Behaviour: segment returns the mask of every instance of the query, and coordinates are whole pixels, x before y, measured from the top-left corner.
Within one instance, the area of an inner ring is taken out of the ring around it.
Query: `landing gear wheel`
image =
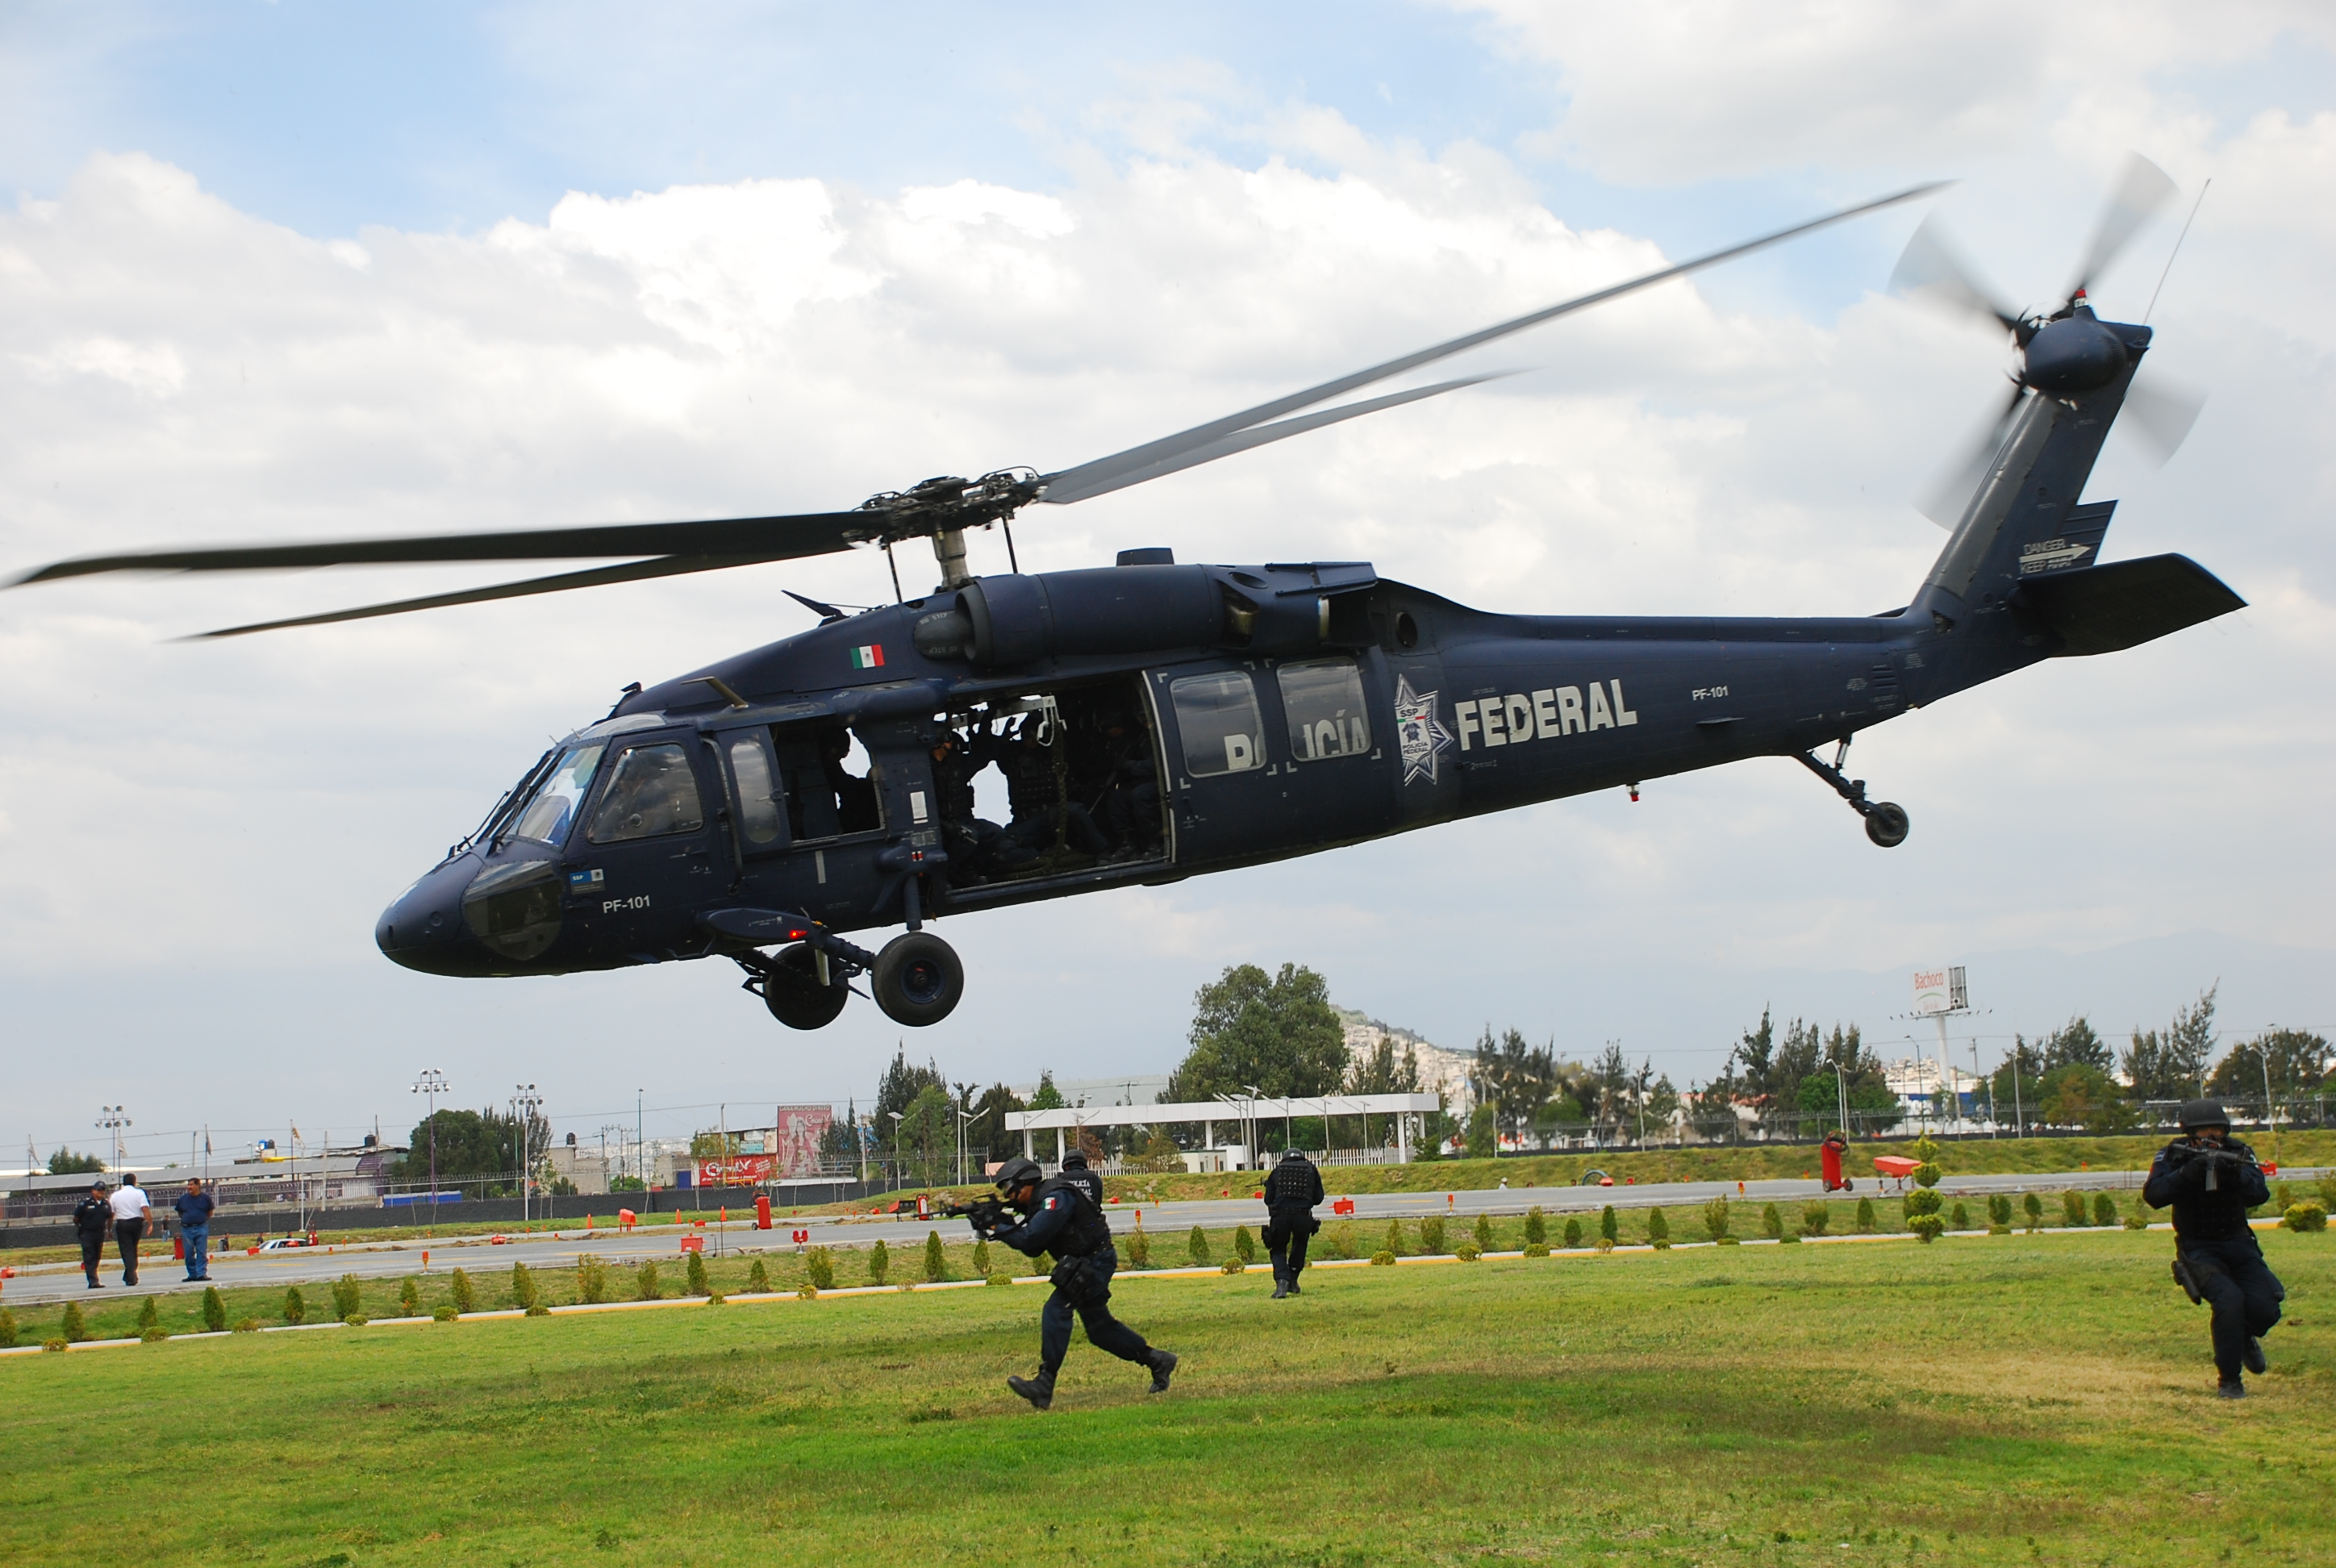
[[[952,1012],[963,994],[964,978],[961,962],[948,943],[927,931],[915,931],[897,937],[880,952],[871,977],[871,992],[881,1009],[894,1021],[909,1027],[925,1027],[939,1023]]]
[[[1890,848],[1903,843],[1910,833],[1910,820],[1903,808],[1892,802],[1874,803],[1864,817],[1865,832],[1872,842],[1880,847]]]
[[[850,991],[842,983],[822,985],[815,954],[808,944],[798,943],[784,950],[764,974],[762,995],[769,1012],[781,1023],[792,1028],[805,1030],[821,1028],[834,1020],[847,1002]]]

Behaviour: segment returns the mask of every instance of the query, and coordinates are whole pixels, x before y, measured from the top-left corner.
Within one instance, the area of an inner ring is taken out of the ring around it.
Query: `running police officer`
[[[2184,1135],[2156,1154],[2142,1194],[2152,1208],[2172,1206],[2177,1249],[2172,1273],[2195,1304],[2203,1300],[2212,1305],[2212,1340],[2223,1398],[2244,1398],[2244,1370],[2263,1375],[2267,1365],[2258,1339],[2280,1320],[2283,1288],[2266,1265],[2247,1218],[2249,1208],[2270,1201],[2267,1183],[2250,1146],[2229,1136],[2229,1119],[2217,1102],[2201,1099],[2184,1103],[2178,1119]]]
[[[1320,1227],[1311,1210],[1323,1200],[1324,1191],[1319,1171],[1299,1149],[1286,1150],[1269,1178],[1263,1193],[1270,1218],[1262,1232],[1272,1265],[1275,1281],[1274,1300],[1299,1293],[1299,1276],[1304,1267],[1309,1239]]]
[[[1057,1260],[1050,1277],[1054,1290],[1041,1314],[1041,1366],[1036,1378],[1008,1378],[1008,1388],[1041,1411],[1050,1407],[1056,1376],[1068,1349],[1074,1313],[1083,1322],[1091,1344],[1152,1371],[1151,1393],[1165,1392],[1179,1359],[1173,1353],[1151,1348],[1141,1336],[1114,1318],[1108,1309],[1109,1286],[1118,1261],[1107,1222],[1081,1183],[1066,1174],[1045,1179],[1038,1164],[1025,1156],[1008,1160],[994,1179],[1004,1203],[1022,1214],[1019,1223],[1003,1218],[981,1233],[1032,1257],[1051,1251]]]

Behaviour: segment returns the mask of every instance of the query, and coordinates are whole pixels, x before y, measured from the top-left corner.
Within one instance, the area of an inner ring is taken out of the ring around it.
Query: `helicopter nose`
[[[464,928],[461,902],[463,891],[481,868],[476,855],[465,852],[444,862],[424,875],[384,911],[376,924],[375,943],[385,957],[403,967],[425,973],[457,976],[481,975],[490,971],[490,955],[473,940]]]

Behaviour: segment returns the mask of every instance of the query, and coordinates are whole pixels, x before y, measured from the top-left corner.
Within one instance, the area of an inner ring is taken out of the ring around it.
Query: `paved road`
[[[1815,1180],[1779,1180],[1577,1186],[1354,1195],[1357,1221],[1521,1214],[1536,1203],[1553,1215],[1594,1212],[1610,1202],[1619,1208],[1698,1206],[1716,1194],[1749,1203],[1803,1201],[1821,1195]],[[506,1271],[513,1261],[545,1269],[570,1267],[579,1254],[591,1253],[616,1266],[679,1259],[680,1226],[658,1226],[624,1234],[613,1232],[540,1233],[498,1244],[483,1235],[428,1242],[429,1271],[437,1274],[459,1266],[479,1273]],[[352,1273],[365,1280],[421,1272],[424,1242],[355,1242],[248,1256],[241,1251],[211,1259],[212,1280],[224,1287],[304,1285]],[[931,1228],[958,1235],[957,1222],[828,1217],[778,1221],[778,1229],[763,1233],[735,1221],[723,1235],[707,1226],[707,1248],[739,1254],[792,1251],[789,1230],[806,1229],[813,1243],[864,1248],[881,1238],[892,1248],[920,1243]],[[1114,1232],[1132,1231],[1139,1219],[1155,1235],[1262,1222],[1262,1205],[1245,1194],[1241,1198],[1111,1206],[1108,1213]],[[1948,1176],[1939,1190],[1952,1198],[2004,1192],[2137,1189],[2144,1172],[2107,1171],[2054,1174]],[[87,1292],[75,1263],[56,1263],[21,1269],[0,1287],[0,1303],[15,1306],[51,1302]],[[121,1286],[118,1261],[109,1253],[103,1297],[183,1290],[182,1271],[163,1248],[153,1249],[135,1290]],[[1896,1196],[1897,1183],[1860,1179],[1852,1195]],[[1338,1197],[1336,1167],[1324,1172],[1332,1200]],[[2282,1176],[2311,1181],[2320,1173],[2296,1169]],[[1334,1219],[1327,1202],[1321,1217]]]

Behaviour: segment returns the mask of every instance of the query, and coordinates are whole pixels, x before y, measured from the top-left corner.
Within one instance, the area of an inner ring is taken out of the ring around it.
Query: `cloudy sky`
[[[2205,205],[2156,304],[2154,371],[2211,394],[2189,443],[2162,470],[2116,439],[2089,494],[2122,500],[2108,553],[2190,552],[2253,601],[2247,612],[2120,657],[2055,663],[1868,732],[1852,768],[1912,813],[1913,839],[1885,854],[1795,765],[1760,761],[1232,876],[949,922],[971,979],[958,1014],[906,1043],[959,1080],[1164,1071],[1180,1053],[1192,989],[1232,961],[1313,965],[1342,1002],[1454,1045],[1511,1025],[1580,1056],[1615,1037],[1682,1082],[1707,1076],[1760,1009],[1860,1021],[1893,1055],[1913,965],[1965,961],[1982,1015],[1957,1034],[1959,1058],[2085,1011],[2107,1033],[2155,1022],[2219,979],[2226,1029],[2331,1023],[2329,878],[2336,320],[2336,22],[2312,5],[895,5],[881,23],[814,5],[31,4],[0,11],[0,570],[135,546],[826,509],[938,472],[1061,466],[1681,257],[1925,178],[1960,179],[1937,207],[2010,298],[2052,304],[2122,156],[2140,150]],[[865,1098],[901,1034],[862,1003],[821,1037],[790,1035],[711,964],[552,980],[451,981],[398,971],[372,950],[371,920],[555,736],[646,682],[809,625],[780,589],[866,603],[888,591],[881,560],[861,555],[196,647],[180,633],[510,575],[411,570],[60,584],[0,595],[0,1002],[8,1142],[89,1144],[100,1105],[125,1104],[148,1161],[297,1124],[307,1136],[411,1125],[414,1073],[441,1066],[471,1105],[537,1083],[559,1127],[588,1139],[644,1100],[653,1135],[778,1100]],[[1472,362],[1516,377],[1027,521],[1024,564],[1067,569],[1159,542],[1188,560],[1349,559],[1487,609],[1558,612],[1862,613],[1902,603],[1944,539],[1910,503],[1996,395],[2002,345],[1885,292],[1908,209],[1511,341]],[[2173,221],[2146,231],[2097,292],[2107,314],[2140,316],[2175,239]]]

